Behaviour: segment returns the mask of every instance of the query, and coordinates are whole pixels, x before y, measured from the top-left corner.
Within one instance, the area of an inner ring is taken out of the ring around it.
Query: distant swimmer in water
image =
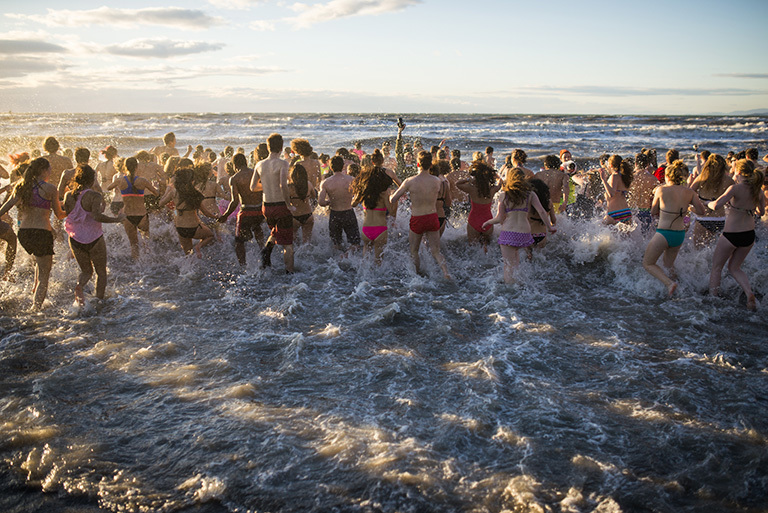
[[[336,250],[343,251],[342,241],[343,243],[342,232],[346,235],[347,242],[353,250],[359,247],[361,243],[360,233],[356,215],[352,205],[353,194],[350,188],[354,178],[344,172],[344,162],[341,156],[334,156],[331,160],[331,168],[334,174],[321,182],[318,200],[319,206],[330,206],[330,213],[328,227],[331,240]]]
[[[643,259],[643,266],[647,272],[660,281],[667,287],[669,296],[673,295],[677,287],[674,265],[677,256],[685,237],[684,219],[688,211],[688,206],[692,205],[698,215],[704,214],[704,207],[695,192],[686,186],[689,170],[682,160],[677,160],[665,167],[666,185],[658,187],[655,191],[651,209],[652,215],[659,216],[656,232],[648,243]],[[670,277],[657,265],[658,258],[663,255],[664,266],[668,269]]]
[[[224,223],[239,205],[240,209],[237,215],[235,234],[235,253],[241,266],[246,266],[246,253],[245,242],[255,237],[260,247],[265,243],[261,225],[264,220],[262,209],[262,190],[259,182],[257,191],[251,190],[250,186],[253,175],[253,170],[247,167],[247,160],[244,154],[237,153],[231,158],[236,172],[229,180],[232,198],[226,210],[218,219],[218,223]]]
[[[756,310],[756,299],[753,293],[747,275],[740,267],[755,243],[755,214],[759,217],[765,214],[766,206],[766,197],[760,192],[764,181],[764,175],[761,171],[755,170],[752,163],[742,158],[734,166],[736,183],[732,185],[715,201],[711,201],[708,206],[712,211],[726,206],[726,219],[724,229],[716,243],[709,283],[710,295],[719,295],[722,270],[727,261],[730,273],[741,287],[747,298],[747,309]]]
[[[603,220],[605,224],[612,225],[619,223],[630,224],[632,220],[632,214],[627,199],[632,181],[634,177],[632,166],[618,155],[613,155],[608,160],[607,165],[610,175],[606,177],[607,172],[601,170],[600,175],[605,191],[607,204],[606,207],[607,213]]]
[[[726,218],[725,205],[715,212],[708,208],[708,204],[721,196],[730,186],[734,184],[734,180],[727,173],[728,167],[724,158],[717,154],[710,154],[702,166],[701,172],[693,181],[690,187],[695,191],[705,207],[704,215],[696,217],[693,229],[693,236],[696,247],[701,248],[715,241],[724,228]]]
[[[317,198],[317,192],[309,178],[303,163],[297,162],[292,166],[288,185],[291,197],[291,204],[296,208],[292,214],[294,220],[293,224],[295,238],[297,238],[299,230],[301,230],[302,236],[302,242],[306,244],[311,242],[314,223],[312,200]]]
[[[163,206],[173,200],[176,211],[176,216],[174,221],[179,240],[183,250],[187,255],[195,252],[198,258],[202,258],[201,249],[214,242],[213,233],[210,228],[202,224],[198,214],[198,210],[210,218],[218,218],[218,214],[208,210],[203,203],[203,194],[194,187],[194,170],[190,167],[185,167],[177,170],[174,177],[173,185],[169,187],[158,205]],[[194,240],[199,240],[198,244],[194,244]]]
[[[353,182],[351,188],[354,195],[352,205],[363,204],[364,213],[362,231],[364,244],[363,249],[364,254],[373,247],[376,264],[381,264],[381,255],[387,241],[388,235],[387,216],[391,214],[394,208],[389,198],[389,189],[393,181],[382,166],[366,166],[361,173]]]
[[[550,233],[556,233],[556,228],[551,224],[549,216],[532,188],[530,181],[526,180],[524,171],[518,167],[507,171],[507,179],[502,189],[504,193],[499,199],[496,216],[485,222],[484,226],[496,224],[501,224],[501,230],[498,239],[502,255],[504,268],[503,275],[505,283],[510,284],[514,283],[514,272],[519,263],[518,249],[529,247],[534,244],[529,217],[530,208],[534,208]]]
[[[123,225],[131,246],[131,253],[134,260],[139,258],[139,250],[138,229],[149,236],[149,219],[144,199],[144,191],[148,190],[157,196],[158,192],[148,179],[137,176],[138,162],[136,158],[131,157],[122,161],[122,167],[114,177],[113,181],[106,190],[118,189],[121,194],[124,206],[125,219]]]
[[[442,180],[429,173],[432,162],[431,153],[423,151],[418,154],[419,173],[406,179],[390,198],[391,203],[395,205],[404,194],[408,193],[411,201],[411,213],[409,239],[410,252],[415,266],[416,272],[420,272],[420,264],[419,251],[423,237],[426,236],[430,251],[440,267],[446,279],[450,279],[446,261],[440,251],[439,217],[436,211],[436,203],[442,187]]]
[[[35,257],[35,280],[33,290],[33,306],[35,310],[41,309],[47,295],[48,284],[53,262],[54,248],[54,237],[50,220],[51,210],[58,219],[64,219],[67,215],[61,207],[57,187],[47,181],[51,175],[51,165],[45,158],[39,157],[31,162],[25,169],[23,178],[17,183],[11,196],[0,209],[0,217],[17,205],[19,222],[18,241],[27,252]]]
[[[469,196],[471,206],[467,221],[467,237],[470,244],[480,241],[485,252],[493,234],[493,224],[485,225],[486,221],[494,217],[491,211],[494,196],[502,187],[497,183],[495,170],[481,159],[473,161],[469,171],[469,178],[457,182],[456,187]]]
[[[96,181],[96,172],[88,164],[82,164],[77,168],[64,200],[64,209],[67,213],[65,228],[69,236],[70,249],[80,268],[80,272],[75,290],[75,297],[80,305],[84,305],[84,288],[96,271],[96,298],[104,300],[107,277],[107,249],[101,224],[122,222],[126,216],[123,212],[116,217],[110,217],[103,214],[105,208],[102,194],[92,189]]]

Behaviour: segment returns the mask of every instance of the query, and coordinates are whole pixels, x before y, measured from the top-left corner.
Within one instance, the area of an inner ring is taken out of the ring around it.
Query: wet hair
[[[292,167],[290,174],[290,183],[293,184],[297,197],[301,200],[305,200],[308,194],[309,187],[308,186],[308,178],[306,170],[302,164],[298,163]]]
[[[336,156],[332,157],[330,162],[331,168],[334,173],[342,171],[344,166],[344,160],[341,156]]]
[[[441,150],[443,149],[437,151],[437,159],[440,160],[445,160],[447,157],[445,150]]]
[[[53,136],[49,136],[44,140],[43,145],[44,150],[50,153],[55,153],[60,149],[60,145],[57,139]]]
[[[88,164],[90,158],[91,152],[87,148],[81,147],[75,148],[74,154],[75,162],[78,164]]]
[[[460,159],[461,157],[461,151],[457,149],[453,149],[455,150],[451,150],[451,157],[454,158]]]
[[[745,155],[747,159],[753,160],[757,160],[759,156],[758,150],[755,148],[750,148],[745,151]]]
[[[267,139],[267,144],[270,152],[276,153],[282,151],[283,147],[283,139],[281,135],[276,133],[272,133]]]
[[[599,158],[599,162],[602,166],[604,164],[610,159],[610,155],[606,153],[603,153]]]
[[[682,160],[678,159],[671,163],[666,167],[665,174],[666,178],[674,184],[680,185],[685,183],[689,175],[689,170],[686,164]]]
[[[490,154],[494,152],[494,151],[493,147],[489,146],[487,148],[486,146],[485,152],[486,154]]]
[[[643,169],[647,168],[649,164],[649,160],[648,156],[644,153],[640,152],[636,154],[635,159],[635,164],[636,168]]]
[[[530,178],[528,180],[541,203],[545,211],[550,212],[550,200],[551,202],[550,190],[547,184],[543,180],[536,178]]]
[[[231,161],[235,168],[239,169],[247,167],[247,159],[243,153],[237,153],[232,156]]]
[[[756,205],[759,205],[761,190],[764,180],[765,175],[762,171],[755,169],[753,162],[745,159],[739,159],[735,165],[735,171],[745,179],[748,186],[749,186],[752,198]]]
[[[23,173],[23,177],[16,185],[14,189],[14,193],[19,199],[22,205],[27,205],[30,201],[32,197],[32,189],[38,184],[40,175],[45,171],[50,168],[50,164],[48,160],[42,157],[38,157],[28,164],[22,164],[19,169],[25,166]]]
[[[11,165],[17,167],[21,164],[28,162],[30,159],[29,153],[25,152],[14,154],[10,154],[8,155]]]
[[[359,176],[361,168],[359,164],[354,162],[348,165],[347,173],[351,176],[354,177]]]
[[[669,164],[677,160],[679,160],[679,152],[675,149],[671,149],[667,151],[666,156],[666,162]]]
[[[521,164],[525,164],[527,160],[527,155],[525,151],[521,149],[516,149],[512,152],[511,156],[512,158]]]
[[[185,167],[177,170],[174,179],[174,185],[180,200],[175,207],[179,208],[179,204],[183,203],[188,209],[198,209],[204,197],[203,194],[195,188],[193,181],[194,170],[190,167]]]
[[[494,169],[482,161],[474,161],[469,171],[470,176],[474,177],[477,189],[480,196],[486,198],[492,198],[491,189],[496,179],[496,175]]]
[[[711,152],[707,150],[702,150],[700,153],[701,158],[705,161],[708,159],[711,154]]]
[[[716,188],[721,184],[727,169],[727,165],[724,158],[718,154],[710,154],[703,166],[699,177],[699,181],[701,188]]]
[[[613,169],[619,170],[621,164],[623,160],[621,156],[619,155],[611,155],[608,159],[608,165]]]
[[[125,169],[132,179],[134,179],[136,171],[138,167],[138,161],[135,157],[131,157],[124,160],[123,164]]]
[[[163,142],[166,146],[175,141],[176,139],[174,132],[169,132],[163,136]]]
[[[376,208],[381,194],[388,190],[393,182],[392,178],[386,173],[384,168],[380,166],[372,166],[374,167],[364,169],[353,181],[350,188],[356,201],[360,200],[366,209],[371,209]]]
[[[734,157],[737,161],[739,160],[746,159],[746,153],[745,151],[741,151],[737,153],[736,153]]]
[[[629,189],[634,178],[634,168],[633,164],[626,160],[621,162],[619,166],[619,171],[622,181],[627,189]]]
[[[209,179],[213,170],[212,166],[210,162],[200,162],[194,166],[193,170],[193,181],[197,184],[201,185],[206,183]]]
[[[374,166],[383,166],[384,164],[384,157],[381,151],[377,148],[376,148],[370,156],[371,162]]]
[[[96,176],[95,171],[87,164],[82,164],[77,167],[74,175],[70,183],[73,196],[77,199],[80,193],[94,183]]]
[[[428,170],[432,167],[432,153],[422,150],[418,155],[418,163],[421,169]]]
[[[443,159],[439,159],[431,166],[430,170],[430,174],[437,176],[447,175],[452,171],[451,164],[447,161]]]
[[[558,156],[552,155],[548,155],[544,157],[543,161],[545,169],[559,169],[561,162]]]
[[[530,181],[526,180],[524,171],[518,167],[510,169],[507,173],[506,180],[502,188],[505,193],[505,201],[509,203],[512,206],[522,204],[527,198],[532,188]]]
[[[473,161],[485,161],[485,157],[484,153],[480,151],[477,151],[473,153]]]
[[[269,155],[269,151],[268,147],[266,143],[260,143],[256,148],[255,153],[257,161],[260,161],[266,159]]]
[[[171,178],[175,173],[178,167],[181,160],[179,156],[171,156],[166,162],[164,166],[164,173],[167,178]]]
[[[451,167],[453,171],[459,171],[461,166],[461,161],[459,157],[455,157],[451,159],[450,164]]]
[[[233,147],[231,146],[226,146],[224,150],[224,156],[230,158],[234,155],[235,151]]]
[[[152,156],[148,151],[144,150],[138,152],[135,156],[136,160],[140,162],[148,162],[152,161]]]
[[[296,154],[300,155],[305,158],[309,157],[312,153],[313,149],[310,143],[305,139],[298,138],[291,141],[291,148]]]
[[[336,156],[340,156],[345,159],[349,159],[349,152],[346,148],[340,147],[342,148],[338,148],[336,152]]]

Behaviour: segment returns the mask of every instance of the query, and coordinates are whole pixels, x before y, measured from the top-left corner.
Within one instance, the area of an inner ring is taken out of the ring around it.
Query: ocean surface
[[[171,223],[155,214],[139,260],[133,263],[123,228],[104,224],[109,254],[109,277],[105,304],[72,305],[78,269],[64,241],[58,241],[45,311],[30,313],[33,266],[20,248],[14,283],[0,282],[0,512],[416,512],[765,512],[768,494],[768,227],[759,224],[758,241],[743,266],[761,302],[757,312],[747,312],[736,281],[724,272],[722,299],[705,296],[713,248],[695,249],[687,239],[677,261],[680,285],[673,299],[640,265],[647,240],[638,230],[622,231],[590,221],[561,217],[549,244],[520,265],[517,285],[503,285],[499,247],[492,243],[487,253],[466,243],[466,217],[453,217],[441,242],[453,280],[447,282],[425,248],[422,274],[416,274],[408,256],[408,211],[402,205],[380,267],[358,253],[342,259],[329,244],[327,216],[319,209],[312,244],[296,246],[296,275],[285,275],[278,250],[272,268],[260,270],[256,243],[248,243],[248,267],[239,268],[233,250],[232,224],[224,225],[222,241],[204,249],[202,260],[183,255]],[[768,154],[768,119],[719,117],[406,115],[407,137],[420,137],[425,147],[445,139],[466,154],[493,145],[497,159],[518,146],[534,157],[569,148],[575,157],[590,160],[605,152],[630,156],[642,147],[677,148],[690,160],[694,145],[720,153],[754,147]],[[158,144],[164,132],[175,131],[180,145],[244,146],[249,152],[271,132],[308,139],[318,151],[331,152],[360,140],[365,150],[395,137],[397,115],[117,114],[52,115],[1,114],[0,155],[38,148],[46,135],[56,135],[64,147],[85,146],[95,150],[114,143],[123,157]]]

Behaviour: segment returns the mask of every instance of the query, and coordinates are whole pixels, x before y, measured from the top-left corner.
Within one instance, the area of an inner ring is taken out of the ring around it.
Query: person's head
[[[74,152],[75,163],[78,165],[83,164],[88,164],[90,160],[90,152],[87,148],[81,147],[77,147]]]
[[[295,163],[290,172],[290,183],[292,183],[297,196],[300,200],[304,200],[308,194],[308,178],[306,170],[301,163]]]
[[[706,162],[707,158],[708,159],[711,154],[711,152],[707,150],[702,150],[699,154],[699,156],[702,162]]]
[[[231,159],[235,152],[234,147],[230,146],[226,146],[224,151],[224,155],[227,159]]]
[[[49,136],[44,140],[43,145],[43,149],[47,152],[51,154],[55,153],[60,149],[60,145],[57,139],[53,136]]]
[[[172,132],[168,132],[170,133],[166,133],[163,137],[163,142],[165,146],[171,147],[175,147],[176,141],[176,137],[174,133]]]
[[[96,175],[95,171],[87,164],[82,164],[77,167],[74,175],[71,181],[70,186],[75,197],[76,197],[84,190],[88,189],[93,185]]]
[[[357,140],[354,144],[354,148],[357,150],[362,150],[362,142],[358,141]]]
[[[572,160],[568,160],[563,162],[562,167],[563,171],[564,171],[570,175],[576,173],[576,163]]]
[[[350,188],[354,196],[360,199],[366,208],[372,209],[377,207],[381,195],[387,191],[393,182],[392,178],[386,173],[383,167],[379,166],[374,166],[369,168],[363,168],[361,172],[353,181]]]
[[[372,154],[370,154],[371,162],[374,166],[383,166],[384,164],[384,157],[380,150],[378,148],[374,150]]]
[[[346,160],[350,160],[350,154],[349,152],[346,148],[342,147],[338,148],[336,152],[336,156],[339,156]]]
[[[675,149],[671,149],[667,151],[666,156],[666,161],[668,165],[679,159],[679,152]]]
[[[430,153],[434,156],[432,157],[436,157],[437,153],[440,149],[440,147],[436,145],[432,145],[430,149]]]
[[[30,157],[28,152],[20,152],[22,153],[11,154],[7,155],[11,164],[14,168],[19,166],[30,161]]]
[[[624,160],[619,164],[618,171],[625,186],[628,190],[634,178],[634,167],[632,163],[628,160]]]
[[[551,170],[559,169],[561,163],[559,157],[552,155],[546,155],[543,160],[544,168]]]
[[[521,149],[516,149],[512,152],[511,156],[513,160],[513,162],[517,162],[518,164],[523,165],[527,162],[527,155],[525,151]]]
[[[269,155],[269,149],[266,143],[260,143],[256,148],[255,153],[257,162],[266,159]]]
[[[102,150],[101,149],[101,154],[104,155],[105,160],[111,160],[116,157],[118,153],[117,149],[113,146],[109,145]]]
[[[198,185],[203,184],[212,176],[213,168],[210,162],[204,162],[206,161],[197,163],[194,167],[194,180]]]
[[[305,139],[299,138],[291,141],[291,148],[294,152],[294,153],[299,155],[303,158],[309,158],[313,150],[311,144]]]
[[[237,153],[232,156],[231,161],[234,167],[239,170],[242,169],[247,168],[247,159],[243,153]]]
[[[24,168],[23,177],[16,185],[14,194],[18,197],[22,205],[27,205],[31,201],[33,188],[41,181],[46,180],[50,174],[51,166],[47,159],[39,157],[27,164],[23,164],[19,169]]]
[[[330,163],[332,171],[335,173],[339,173],[342,172],[344,165],[344,159],[340,156],[337,155],[332,158]]]
[[[512,205],[519,205],[526,201],[532,187],[530,183],[526,178],[524,171],[520,168],[516,167],[507,171],[506,180],[502,187],[505,193],[506,200]]]
[[[348,174],[353,177],[357,177],[360,173],[361,169],[360,165],[358,163],[352,162],[354,163],[349,164],[347,171]]]
[[[699,181],[702,187],[708,187],[717,188],[721,183],[727,172],[728,166],[724,158],[718,154],[710,154],[703,166],[699,177]]]
[[[280,153],[283,148],[283,139],[281,135],[276,133],[272,133],[267,139],[268,150],[272,153]]]
[[[635,155],[635,168],[638,170],[645,170],[649,164],[649,160],[647,154],[640,152]]]
[[[759,156],[758,150],[755,148],[750,148],[745,151],[745,155],[747,159],[754,161],[757,161]]]
[[[599,160],[599,165],[604,168],[610,158],[610,154],[604,153],[600,155]]]
[[[181,160],[179,156],[172,156],[165,162],[164,169],[164,173],[167,178],[170,178],[174,176],[175,172],[179,165],[180,160]]]
[[[734,171],[736,175],[741,177],[742,181],[748,185],[753,199],[756,205],[759,203],[761,190],[764,180],[765,174],[761,171],[756,169],[754,163],[746,159],[739,159],[734,166]]]
[[[445,160],[447,157],[445,150],[441,150],[443,149],[437,151],[437,159],[440,160]]]
[[[417,162],[420,168],[424,170],[429,170],[432,165],[432,154],[423,150],[418,154]]]
[[[561,162],[564,162],[572,160],[572,156],[569,150],[565,149],[561,149],[559,155]]]
[[[686,182],[689,175],[689,170],[686,164],[682,160],[678,159],[669,164],[666,168],[665,172],[666,182],[678,185],[684,184]]]
[[[494,151],[493,147],[489,146],[487,146],[485,150],[486,155],[490,156],[493,155]]]
[[[430,173],[435,176],[441,176],[449,174],[452,170],[451,165],[448,160],[442,159],[435,162],[430,169]]]
[[[623,160],[621,156],[616,154],[610,156],[607,162],[608,168],[609,169],[613,171],[618,171],[621,164]]]
[[[124,165],[126,172],[130,175],[132,179],[134,178],[138,167],[138,161],[136,157],[131,157],[124,160]]]
[[[479,161],[475,160],[472,164],[469,171],[470,176],[474,178],[477,189],[480,196],[486,198],[491,198],[491,189],[496,179],[495,170],[483,161]]]
[[[143,150],[138,152],[135,156],[136,160],[140,162],[147,163],[153,161],[153,155],[148,152],[148,151]]]
[[[461,157],[461,151],[457,149],[455,149],[451,151],[451,159],[455,159],[453,158],[460,159]]]

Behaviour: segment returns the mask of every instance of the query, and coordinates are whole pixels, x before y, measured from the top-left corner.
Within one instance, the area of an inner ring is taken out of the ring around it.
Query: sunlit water
[[[300,512],[502,512],[764,511],[768,498],[768,346],[765,299],[756,313],[746,311],[736,282],[725,274],[723,300],[704,296],[713,249],[695,250],[687,240],[677,262],[681,285],[674,298],[640,266],[645,242],[639,231],[624,234],[592,222],[563,220],[549,244],[520,266],[517,285],[503,285],[499,247],[493,243],[487,252],[466,246],[465,219],[455,218],[442,240],[453,281],[445,281],[425,247],[422,251],[423,275],[415,274],[407,252],[408,212],[401,208],[380,268],[358,254],[341,260],[328,240],[327,217],[318,215],[313,244],[296,248],[297,274],[285,276],[279,252],[273,254],[274,268],[260,270],[256,243],[250,243],[246,270],[236,265],[230,226],[200,260],[182,255],[173,227],[157,216],[152,218],[152,234],[138,263],[132,262],[123,228],[105,224],[109,258],[108,298],[102,308],[91,300],[82,311],[72,305],[77,266],[59,241],[45,313],[29,313],[32,263],[21,250],[15,283],[0,284],[0,511],[107,511]],[[744,267],[757,294],[768,295],[768,231],[763,224]]]

